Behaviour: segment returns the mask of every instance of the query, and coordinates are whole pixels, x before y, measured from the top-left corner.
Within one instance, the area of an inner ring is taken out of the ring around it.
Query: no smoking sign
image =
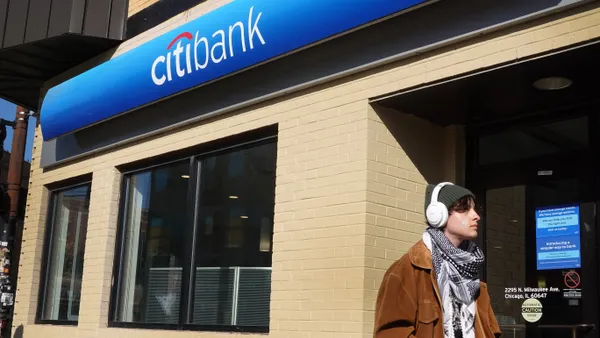
[[[573,271],[569,271],[571,272],[566,273],[564,277],[564,282],[566,286],[570,289],[574,289],[578,287],[580,285],[581,281],[580,276],[577,272]]]

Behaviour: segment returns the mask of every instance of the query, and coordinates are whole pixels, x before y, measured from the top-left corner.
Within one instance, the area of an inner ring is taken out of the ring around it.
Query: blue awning
[[[208,13],[165,34],[50,89],[43,101],[40,115],[43,138],[47,140],[70,133],[130,111],[258,65],[352,30],[427,2],[427,0],[286,0],[236,0],[231,3]]]

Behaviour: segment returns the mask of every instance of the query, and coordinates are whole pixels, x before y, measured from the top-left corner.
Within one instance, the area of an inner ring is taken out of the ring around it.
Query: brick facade
[[[268,125],[279,124],[278,147],[270,337],[361,338],[371,337],[374,302],[383,271],[419,239],[424,226],[422,214],[425,182],[446,179],[462,181],[463,144],[459,127],[441,128],[401,113],[372,106],[368,102],[369,98],[502,62],[509,61],[600,36],[600,8],[588,7],[553,18],[527,24],[510,31],[497,33],[303,91],[206,122],[202,122],[49,170],[39,168],[42,142],[39,127],[35,135],[30,188],[25,226],[14,326],[22,337],[156,337],[230,337],[230,333],[163,331],[107,328],[107,323],[121,175],[116,166]],[[75,327],[34,325],[35,319],[48,197],[47,184],[90,173],[93,177],[79,325]],[[123,44],[117,54],[225,3],[221,1],[209,1]],[[130,1],[132,12],[145,1]]]
[[[159,1],[160,0],[130,0],[129,3],[128,16],[132,16],[146,8],[150,6]]]

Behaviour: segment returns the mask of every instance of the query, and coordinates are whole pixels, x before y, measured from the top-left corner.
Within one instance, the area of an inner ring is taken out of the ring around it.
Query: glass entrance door
[[[477,194],[482,216],[483,228],[480,244],[485,250],[487,261],[483,278],[488,283],[492,305],[505,337],[534,338],[575,337],[598,338],[599,280],[600,253],[598,249],[600,218],[597,211],[600,206],[600,195],[597,188],[598,180],[595,175],[598,159],[588,137],[589,131],[588,116],[519,127],[508,130],[502,130],[490,135],[477,135],[480,156],[476,167],[467,178],[468,184]]]
[[[568,337],[597,337],[596,330],[591,329],[598,324],[597,234],[596,203],[581,198],[580,181],[576,179],[561,179],[550,181],[490,189],[485,193],[485,215],[487,266],[487,279],[494,311],[506,337],[525,337],[529,338]]]

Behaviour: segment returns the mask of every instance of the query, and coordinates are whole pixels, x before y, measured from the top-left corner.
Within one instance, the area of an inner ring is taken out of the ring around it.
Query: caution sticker
[[[524,301],[522,305],[522,316],[527,322],[534,323],[538,321],[542,318],[543,308],[542,304],[539,300],[534,298],[531,298]]]

